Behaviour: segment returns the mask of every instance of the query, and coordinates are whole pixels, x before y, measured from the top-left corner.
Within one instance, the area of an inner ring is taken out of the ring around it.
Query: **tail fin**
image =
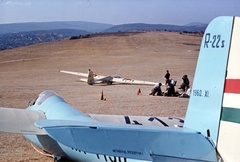
[[[240,18],[236,17],[218,17],[211,22],[208,26],[203,37],[194,79],[192,91],[185,120],[184,127],[194,129],[211,138],[215,143],[220,154],[224,161],[235,161],[240,158],[240,151],[237,149],[240,144],[240,138],[237,136],[240,135],[240,102],[237,100],[240,95],[240,71]]]
[[[88,72],[88,77],[87,82],[89,85],[93,85],[94,81],[94,75],[92,70],[90,68]]]

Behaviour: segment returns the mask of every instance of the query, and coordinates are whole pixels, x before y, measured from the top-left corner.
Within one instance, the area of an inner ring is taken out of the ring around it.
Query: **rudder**
[[[205,136],[211,137],[211,138],[215,144],[217,142],[219,125],[222,103],[223,99],[223,95],[226,73],[229,52],[231,41],[232,30],[233,24],[233,17],[218,17],[211,21],[206,30],[203,37],[194,78],[193,84],[192,91],[185,119],[184,127],[196,130],[200,132]]]
[[[92,70],[90,68],[88,72],[88,77],[87,82],[89,85],[93,85],[94,81],[94,75]]]

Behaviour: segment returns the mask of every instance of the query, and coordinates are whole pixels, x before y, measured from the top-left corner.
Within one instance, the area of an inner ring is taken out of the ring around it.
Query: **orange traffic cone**
[[[142,95],[140,88],[139,89],[137,93],[137,95]]]

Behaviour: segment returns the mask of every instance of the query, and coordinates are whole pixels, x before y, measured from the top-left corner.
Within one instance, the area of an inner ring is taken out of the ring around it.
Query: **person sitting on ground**
[[[161,88],[162,84],[160,83],[158,84],[156,84],[151,91],[152,92],[148,95],[153,95],[154,97],[157,92],[157,96],[162,96],[162,92]]]
[[[172,79],[170,79],[170,83],[174,85],[172,86],[176,86],[177,83],[178,82]]]
[[[179,89],[181,89],[185,92],[189,87],[189,83],[190,83],[188,78],[187,75],[184,75],[182,78],[183,82],[180,87]]]
[[[173,84],[169,82],[168,84],[167,82],[167,86],[166,91],[164,94],[164,96],[174,96],[175,92],[175,89]]]
[[[188,88],[187,91],[182,93],[179,97],[182,98],[189,98],[191,93],[191,88]]]

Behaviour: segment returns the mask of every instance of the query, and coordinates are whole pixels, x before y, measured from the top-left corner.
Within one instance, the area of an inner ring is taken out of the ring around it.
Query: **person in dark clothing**
[[[174,85],[169,82],[168,84],[167,82],[167,86],[166,91],[164,94],[164,96],[174,96],[175,92],[175,90]]]
[[[182,78],[183,82],[180,87],[180,89],[181,89],[185,92],[189,87],[189,85],[190,83],[188,78],[187,75],[184,75]]]
[[[170,75],[169,70],[167,70],[165,76],[164,76],[166,80],[165,84],[168,84],[166,83],[170,82]]]
[[[156,85],[155,85],[151,91],[152,92],[148,95],[153,95],[154,97],[157,92],[157,96],[162,96],[162,92],[161,88],[162,84],[160,83]]]

